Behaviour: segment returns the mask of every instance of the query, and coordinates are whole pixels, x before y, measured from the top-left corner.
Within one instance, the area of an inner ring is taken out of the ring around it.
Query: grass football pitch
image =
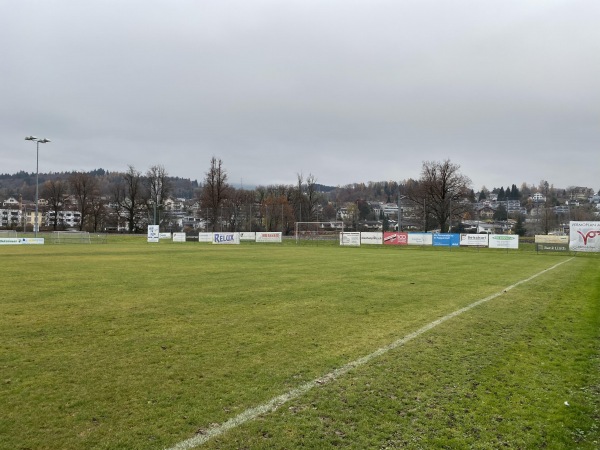
[[[346,248],[335,245],[245,244],[234,246],[164,242],[149,244],[141,236],[112,238],[105,244],[0,247],[3,275],[0,305],[0,449],[131,449],[198,448],[296,449],[350,448],[357,449],[499,448],[598,449],[600,445],[600,259],[593,255],[566,256],[525,251],[383,247]]]

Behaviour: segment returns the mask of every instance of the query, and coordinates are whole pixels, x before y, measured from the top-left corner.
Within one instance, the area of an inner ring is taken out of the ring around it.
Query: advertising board
[[[564,235],[535,235],[535,243],[546,244],[569,244],[569,236]]]
[[[173,242],[186,242],[186,233],[180,232],[176,232],[178,233],[173,233],[172,238]]]
[[[383,242],[383,233],[381,232],[361,232],[360,237],[360,241],[361,245],[381,245]]]
[[[360,236],[360,232],[339,232],[339,238],[340,246],[356,246],[356,247],[360,246],[361,240]]]
[[[408,233],[396,232],[383,232],[383,241],[384,245],[408,245]]]
[[[489,237],[489,248],[512,249],[519,249],[519,235],[505,235],[491,234]]]
[[[433,242],[433,233],[408,233],[408,245],[420,245],[422,246],[427,245],[431,246]]]
[[[586,252],[600,252],[600,222],[596,221],[590,222],[580,222],[570,221],[570,234],[569,247],[571,251]]]
[[[40,245],[45,243],[44,238],[0,238],[0,245]]]
[[[488,234],[460,234],[460,246],[471,246],[488,247]]]
[[[215,232],[211,234],[213,237],[212,244],[221,245],[240,245],[240,234],[236,232]]]
[[[536,251],[541,252],[569,252],[569,244],[561,243],[536,243]]]
[[[265,243],[281,243],[282,241],[282,233],[280,232],[257,232],[256,235],[256,239],[255,237],[256,242]]]
[[[456,247],[460,246],[460,235],[453,233],[434,233],[433,236],[433,246],[437,246]]]
[[[159,225],[148,225],[147,234],[147,242],[151,243],[155,243],[159,242]]]
[[[256,241],[256,232],[240,232],[240,240],[243,241]]]
[[[198,233],[198,242],[205,243],[211,243],[213,240],[213,233],[209,232],[202,232]]]
[[[160,233],[159,234],[159,239],[171,239],[172,237],[171,233],[169,232],[162,232]]]

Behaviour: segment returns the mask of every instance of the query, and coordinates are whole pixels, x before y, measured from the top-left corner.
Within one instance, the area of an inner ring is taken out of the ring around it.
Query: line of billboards
[[[393,232],[345,232],[340,234],[340,245],[349,246],[374,245],[427,246],[452,247],[468,246],[510,249],[518,249],[519,243],[518,235],[472,234],[442,233],[415,233]]]
[[[244,241],[250,241],[260,243],[282,243],[282,232],[205,232],[198,234],[198,242],[222,245],[232,244],[237,245]],[[168,239],[174,242],[186,242],[186,233],[156,233],[148,234],[148,242],[159,242],[160,239]]]
[[[453,247],[482,247],[508,249],[519,249],[519,237],[515,235],[481,234],[433,233],[372,232],[345,232],[340,234],[340,245],[349,246],[374,245],[407,245]],[[570,251],[581,252],[600,252],[600,222],[596,221],[590,222],[579,222],[571,221],[570,226],[570,236],[535,235],[536,250],[541,251],[566,252]]]

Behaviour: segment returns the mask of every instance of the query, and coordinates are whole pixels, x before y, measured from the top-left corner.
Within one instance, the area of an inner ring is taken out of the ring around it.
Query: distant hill
[[[318,192],[327,193],[334,191],[337,188],[334,186],[328,186],[320,184],[315,184],[315,186]]]
[[[0,174],[0,200],[12,197],[18,198],[20,195],[24,199],[33,201],[35,193],[36,174],[21,171],[14,174]],[[195,197],[197,190],[199,186],[197,181],[178,177],[169,177],[173,187],[173,197],[190,199]],[[119,176],[121,172],[110,172],[100,168],[85,173],[87,173],[99,179],[100,188],[104,195],[110,195],[113,185],[118,182]],[[68,180],[70,176],[77,172],[38,173],[40,191],[42,189],[45,182],[53,180]]]

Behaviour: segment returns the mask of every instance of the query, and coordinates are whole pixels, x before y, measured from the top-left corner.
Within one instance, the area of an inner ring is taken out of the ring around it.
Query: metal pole
[[[401,213],[400,194],[400,189],[398,185],[397,209],[398,208],[397,216],[398,220],[398,223],[397,230],[399,234],[401,231]]]
[[[38,193],[39,189],[38,185],[39,175],[39,139],[36,142],[36,181],[35,204],[35,212],[34,235],[37,239],[38,231]]]
[[[399,222],[400,232],[402,232],[402,226],[403,214],[403,210],[401,206],[400,209],[400,215]]]
[[[407,196],[401,196],[400,194],[400,190],[398,190],[398,232],[402,232],[402,228],[403,212],[401,204],[401,200]]]
[[[27,136],[24,140],[32,141],[36,141],[36,183],[35,204],[34,231],[35,237],[37,237],[38,231],[38,214],[39,192],[39,143],[45,143],[52,142],[47,138],[39,139],[34,136]]]
[[[449,200],[449,228],[448,232],[451,233],[452,231],[452,204],[451,202],[452,198],[450,195]]]

